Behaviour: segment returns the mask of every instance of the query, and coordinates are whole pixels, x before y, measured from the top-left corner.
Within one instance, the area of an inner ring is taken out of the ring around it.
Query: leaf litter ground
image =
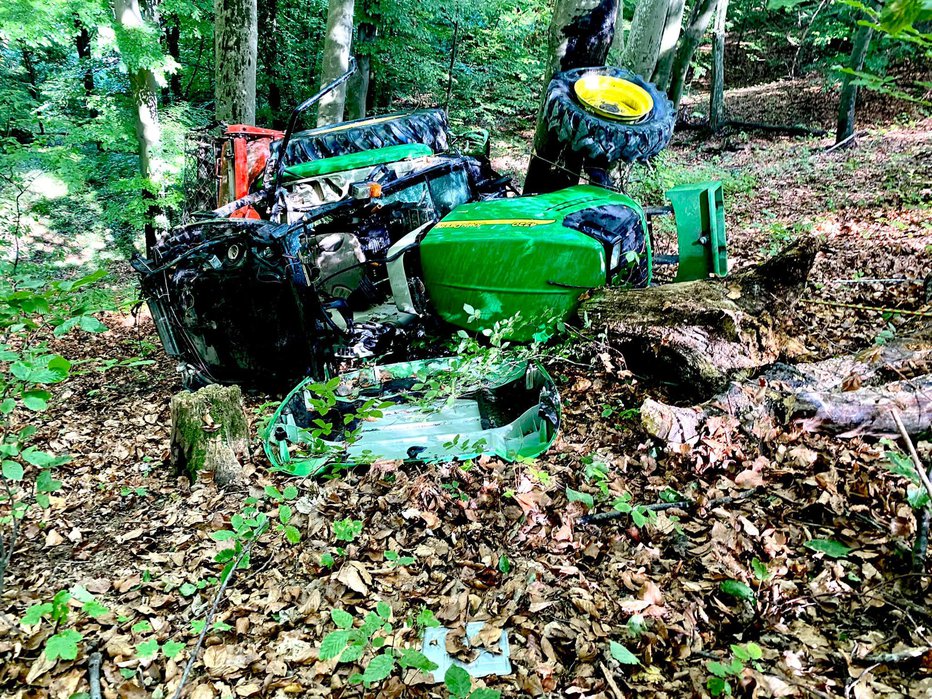
[[[471,466],[383,463],[329,482],[294,482],[269,472],[257,444],[240,488],[219,492],[209,481],[192,485],[167,473],[168,399],[180,387],[170,362],[161,354],[149,319],[112,315],[104,335],[55,340],[69,358],[151,357],[154,365],[98,371],[91,360],[47,413],[40,436],[43,448],[73,455],[50,511],[28,517],[0,607],[0,694],[18,697],[64,697],[87,691],[87,657],[94,649],[102,652],[105,697],[171,696],[195,640],[192,622],[204,617],[216,589],[218,543],[209,536],[267,486],[298,485],[294,519],[303,539],[292,546],[276,531],[265,534],[230,587],[187,692],[198,699],[223,696],[446,696],[443,687],[412,671],[365,691],[347,680],[359,667],[318,659],[321,639],[335,628],[329,610],[340,607],[358,618],[384,600],[393,609],[395,648],[418,646],[418,633],[400,623],[426,609],[452,631],[448,649],[469,660],[461,642],[465,621],[485,620],[487,645],[507,629],[514,673],[474,682],[513,696],[705,696],[711,661],[726,665],[736,659],[732,644],[757,644],[761,655],[730,681],[741,696],[932,697],[932,613],[928,575],[912,572],[909,551],[917,527],[901,478],[889,473],[880,445],[858,439],[842,441],[805,432],[795,424],[753,440],[723,417],[691,451],[670,453],[644,435],[634,410],[649,393],[591,327],[592,341],[568,359],[549,360],[565,405],[564,429],[553,449],[531,465],[481,458]],[[922,283],[932,260],[930,120],[908,126],[870,130],[855,149],[820,155],[818,139],[734,137],[700,144],[684,139],[669,152],[675,166],[725,176],[732,254],[741,264],[759,261],[796,235],[813,232],[826,239],[806,299],[916,310],[929,307]],[[892,335],[909,333],[913,319],[802,301],[791,318],[798,340],[793,359],[821,358],[870,346]],[[18,624],[26,607],[79,584],[112,609],[109,617],[75,622],[85,641],[75,661],[47,661],[41,651],[52,628]],[[657,502],[671,494],[705,501],[754,489],[754,495],[712,508],[662,511],[644,527],[627,518],[600,525],[582,525],[579,518],[627,493],[633,505]],[[354,541],[335,541],[333,523],[348,518],[363,522]],[[185,644],[177,655],[140,657],[152,640]],[[909,283],[846,283],[855,279],[908,278]],[[248,397],[257,422],[268,396]],[[416,559],[407,566],[386,559],[385,550]],[[567,488],[590,497],[567,498]]]

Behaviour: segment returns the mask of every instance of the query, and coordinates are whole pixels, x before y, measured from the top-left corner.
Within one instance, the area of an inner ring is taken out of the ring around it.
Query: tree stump
[[[170,463],[178,475],[184,474],[193,482],[197,480],[199,472],[203,470],[212,474],[215,483],[222,487],[236,480],[241,472],[241,459],[248,452],[249,428],[240,388],[236,386],[209,385],[194,392],[180,392],[172,397],[170,405],[172,428],[170,454]]]
[[[636,373],[678,384],[684,397],[703,400],[727,388],[732,379],[745,377],[776,362],[791,341],[781,330],[780,312],[796,299],[804,286],[818,250],[816,238],[803,238],[760,266],[734,274],[730,277],[664,285],[635,290],[616,288],[605,289],[582,304],[581,313],[587,315],[594,327],[604,327],[610,344],[621,351],[629,368]]]

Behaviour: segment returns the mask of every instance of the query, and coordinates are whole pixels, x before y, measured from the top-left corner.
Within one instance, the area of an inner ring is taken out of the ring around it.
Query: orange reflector
[[[378,198],[382,196],[382,185],[378,183],[369,183],[369,191],[370,197],[374,198]]]

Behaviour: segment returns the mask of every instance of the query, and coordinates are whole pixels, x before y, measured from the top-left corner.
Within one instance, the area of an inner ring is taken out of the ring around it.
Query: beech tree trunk
[[[694,55],[707,29],[715,10],[717,0],[696,0],[690,16],[690,20],[677,49],[671,69],[668,94],[677,109],[679,107],[686,81],[686,77]]]
[[[713,132],[719,131],[724,123],[724,59],[726,20],[728,5],[728,0],[718,0],[716,11],[715,22],[713,29],[713,62],[710,97],[709,126]]]
[[[555,73],[576,68],[600,66],[604,65],[614,37],[616,20],[618,16],[618,0],[557,0],[549,33],[548,60],[544,84],[544,91]],[[531,158],[525,180],[525,192],[551,191],[578,183],[583,164],[580,159],[565,159],[561,168],[554,164],[560,161],[564,146],[551,138],[545,119],[542,97],[538,116],[534,142],[535,151]]]
[[[215,48],[215,114],[218,121],[228,124],[255,124],[256,106],[257,30],[257,0],[214,0],[215,18],[214,40]]]
[[[729,382],[777,361],[789,340],[780,329],[779,314],[802,290],[818,250],[815,238],[804,238],[758,267],[736,273],[724,279],[711,279],[632,290],[607,288],[583,303],[580,313],[587,315],[595,327],[605,329],[611,344],[621,350],[630,369],[636,373],[648,375],[679,385],[684,393],[702,400],[726,388]]]
[[[328,19],[324,44],[321,78],[321,88],[339,77],[348,70],[353,31],[354,0],[330,0],[328,10]],[[323,126],[343,121],[346,91],[345,84],[328,93],[319,101],[317,125]]]
[[[181,60],[180,49],[180,21],[177,15],[171,15],[167,20],[167,25],[165,29],[166,47],[169,55],[174,59],[176,63],[180,64]],[[183,98],[180,71],[176,69],[169,75],[169,92],[172,100],[177,100]]]
[[[622,61],[624,67],[649,80],[653,74],[657,63],[664,29],[670,4],[669,0],[639,0],[635,8],[630,32],[627,39]]]
[[[685,7],[685,0],[670,0],[661,37],[658,59],[652,80],[661,90],[666,90],[669,84],[670,76],[678,42],[680,38]]]
[[[839,102],[839,107],[836,134],[836,144],[851,136],[854,132],[857,94],[858,90],[854,76],[846,74],[843,79]],[[864,64],[873,34],[873,28],[869,26],[861,26],[855,34],[852,51],[848,67],[852,70],[860,72]]]
[[[554,73],[575,68],[604,65],[615,34],[615,24],[618,13],[618,0],[557,0],[548,36],[548,58],[544,84],[545,89]]]
[[[346,110],[346,119],[350,120],[363,118],[366,114],[371,70],[371,58],[369,53],[370,45],[378,32],[375,24],[367,21],[358,23],[356,33],[356,52],[357,70],[347,83]]]
[[[258,4],[258,11],[260,23],[263,28],[262,35],[258,43],[258,53],[267,85],[267,103],[272,115],[271,124],[272,128],[284,128],[287,118],[282,113],[282,103],[279,68],[279,59],[278,44],[279,36],[277,20],[278,12],[278,0],[264,0]]]
[[[160,189],[162,176],[161,155],[161,131],[158,113],[158,86],[155,74],[150,66],[140,63],[131,63],[135,46],[121,47],[121,52],[127,62],[131,95],[135,108],[135,123],[141,177],[151,185],[143,190],[143,198],[149,200],[145,230],[146,252],[155,244],[155,218],[159,211],[156,193]],[[133,34],[146,32],[146,24],[138,0],[113,0],[115,16],[129,42]]]
[[[178,475],[186,475],[194,483],[204,472],[212,474],[214,482],[221,487],[237,480],[241,471],[241,461],[248,453],[249,430],[240,387],[210,385],[192,393],[184,391],[172,396],[170,407],[172,428],[170,452],[170,463]]]

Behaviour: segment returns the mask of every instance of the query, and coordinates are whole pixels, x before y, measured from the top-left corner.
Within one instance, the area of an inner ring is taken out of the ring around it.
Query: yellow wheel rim
[[[615,77],[590,73],[577,80],[574,85],[574,90],[578,98],[586,109],[606,118],[618,121],[630,123],[638,121],[648,115],[653,107],[653,100],[647,91],[630,81]]]

